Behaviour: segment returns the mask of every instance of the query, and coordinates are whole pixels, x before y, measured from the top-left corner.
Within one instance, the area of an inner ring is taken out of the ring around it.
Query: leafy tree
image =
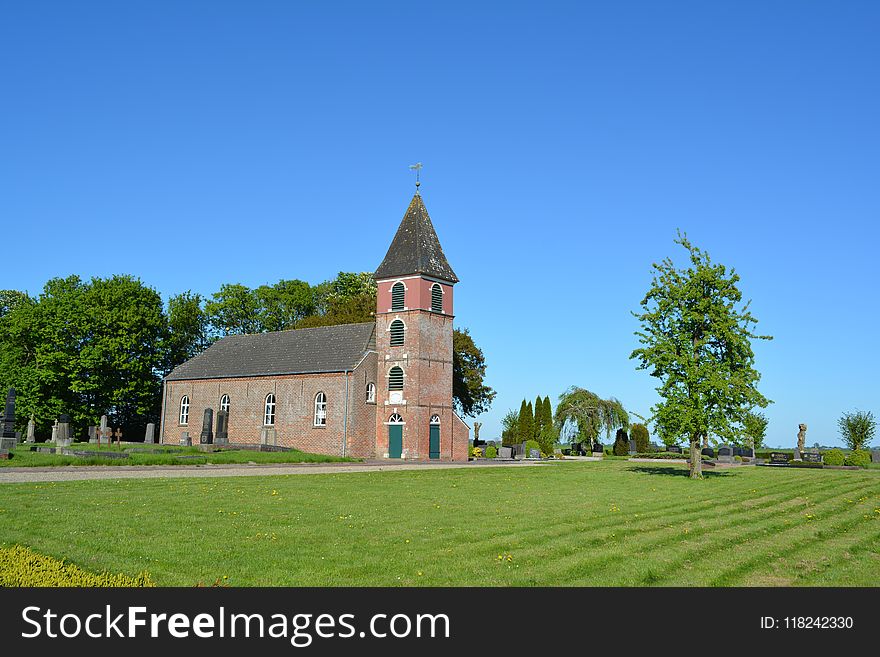
[[[205,310],[214,329],[222,336],[258,333],[263,331],[263,326],[260,319],[260,302],[255,292],[246,286],[239,284],[223,284],[218,292],[214,293],[211,300],[206,303]]]
[[[769,420],[763,413],[750,411],[744,414],[742,421],[744,435],[751,441],[751,446],[755,449],[762,448]]]
[[[870,411],[865,412],[856,410],[852,412],[844,412],[838,421],[840,432],[846,445],[853,451],[865,449],[869,446],[875,435],[876,431],[876,421],[873,415]]]
[[[453,332],[453,401],[457,411],[461,415],[467,417],[475,417],[488,411],[496,395],[495,391],[483,383],[486,370],[485,358],[482,351],[475,344],[467,328],[460,330],[456,328]]]
[[[510,409],[502,419],[502,446],[510,446],[517,443],[518,424],[519,414],[514,409]]]
[[[0,290],[0,319],[23,304],[33,304],[34,301],[27,293],[15,290]]]
[[[209,334],[210,326],[209,318],[203,307],[203,298],[199,294],[187,291],[178,295],[173,296],[168,300],[166,313],[168,324],[168,334],[166,342],[166,350],[167,362],[164,368],[166,373],[204,350],[211,342]]]
[[[75,276],[49,280],[36,302],[20,304],[0,320],[0,340],[3,356],[0,360],[0,378],[3,386],[16,386],[19,420],[33,415],[39,432],[45,436],[54,420],[62,413],[70,413],[76,434],[83,435],[86,425],[97,422],[101,414],[107,413],[114,425],[123,427],[126,435],[158,415],[161,398],[160,372],[167,361],[166,353],[167,323],[159,294],[130,276],[117,276],[107,279],[96,278],[87,284]]]
[[[632,438],[636,443],[636,451],[639,453],[647,453],[649,446],[649,433],[647,428],[644,424],[636,423],[631,426],[631,432],[630,434]]]
[[[685,438],[690,442],[691,478],[702,478],[700,449],[702,439],[710,434],[733,440],[740,432],[743,415],[754,406],[765,407],[770,401],[756,390],[760,375],[754,368],[753,339],[771,339],[751,332],[757,321],[749,310],[749,303],[741,304],[742,294],[736,285],[741,278],[733,271],[711,261],[709,255],[692,244],[681,232],[675,241],[688,251],[691,267],[679,270],[669,258],[655,265],[651,288],[641,302],[643,313],[634,313],[642,326],[636,334],[643,347],[634,350],[630,357],[639,361],[637,369],[645,369],[661,381],[657,389],[662,400],[652,408],[654,422],[663,440]]]
[[[295,328],[298,322],[315,313],[316,305],[315,294],[309,283],[299,280],[281,280],[272,286],[262,285],[254,291],[258,304],[259,322],[263,331],[279,331]]]
[[[576,426],[579,439],[585,441],[596,442],[601,431],[605,430],[610,440],[610,432],[620,428],[628,429],[629,423],[628,414],[619,401],[613,398],[603,399],[591,391],[573,386],[560,396],[555,416],[557,428],[560,433],[567,427]]]

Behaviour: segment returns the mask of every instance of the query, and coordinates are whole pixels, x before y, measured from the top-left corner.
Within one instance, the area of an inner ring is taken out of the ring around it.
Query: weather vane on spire
[[[417,163],[408,167],[416,172],[416,191],[418,194],[420,183],[420,171],[423,166],[421,162],[417,162]]]

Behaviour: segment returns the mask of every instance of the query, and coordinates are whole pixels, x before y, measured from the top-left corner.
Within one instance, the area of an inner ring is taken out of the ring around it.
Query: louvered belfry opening
[[[443,293],[440,285],[435,283],[431,289],[431,311],[438,313],[443,313]]]
[[[397,391],[403,390],[404,378],[404,373],[402,368],[396,366],[390,369],[388,377],[388,390]]]
[[[397,319],[390,324],[390,346],[403,346],[405,341],[405,328],[404,324],[401,320]]]
[[[405,295],[405,285],[401,282],[397,282],[392,287],[392,300],[391,311],[400,311],[404,309]]]

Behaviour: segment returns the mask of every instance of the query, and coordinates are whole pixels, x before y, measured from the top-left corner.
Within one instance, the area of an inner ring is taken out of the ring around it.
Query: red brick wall
[[[276,398],[274,444],[315,453],[342,455],[343,441],[347,435],[347,456],[369,457],[374,454],[376,405],[366,403],[365,382],[376,382],[376,353],[368,353],[353,372],[324,374],[236,378],[166,382],[163,409],[164,426],[161,442],[165,444],[179,444],[182,433],[187,430],[194,444],[198,444],[202,428],[204,409],[213,408],[215,425],[221,396],[226,393],[230,398],[229,421],[229,443],[260,444],[266,396],[272,392]],[[314,400],[319,391],[327,395],[327,421],[324,427],[314,427]],[[190,408],[187,426],[179,424],[180,401],[183,395],[189,395]],[[346,429],[345,417],[346,377],[348,381],[348,424]]]
[[[391,289],[394,284],[399,281],[403,282],[405,287],[404,305],[408,310],[419,309],[431,310],[432,296],[431,288],[436,283],[440,284],[443,292],[443,314],[453,315],[453,287],[448,283],[433,279],[424,278],[417,276],[384,280],[377,283],[377,309],[379,313],[390,312],[391,306]]]
[[[381,293],[378,301],[376,343],[378,354],[378,411],[376,417],[376,457],[388,458],[388,421],[393,412],[403,417],[403,459],[427,459],[429,455],[430,419],[432,415],[440,416],[440,454],[442,460],[466,460],[469,431],[461,421],[456,422],[452,404],[452,330],[451,286],[444,286],[449,293],[444,295],[444,303],[449,302],[448,314],[439,314],[416,309],[390,313],[390,287],[397,279],[377,282],[380,291],[385,290],[386,302]],[[389,400],[388,373],[393,366],[400,366],[404,371],[403,402],[395,404]],[[412,302],[417,309],[419,301],[411,301],[409,296],[412,290],[427,290],[427,307],[430,307],[430,287],[434,281],[419,279],[407,279],[407,308]],[[406,326],[404,346],[390,346],[389,325],[396,319],[402,320]]]

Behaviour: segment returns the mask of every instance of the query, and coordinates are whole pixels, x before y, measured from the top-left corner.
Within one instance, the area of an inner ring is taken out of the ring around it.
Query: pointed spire
[[[407,275],[422,274],[453,283],[459,280],[449,264],[442,250],[440,243],[420,194],[416,191],[385,257],[375,273],[376,279],[384,279]]]

